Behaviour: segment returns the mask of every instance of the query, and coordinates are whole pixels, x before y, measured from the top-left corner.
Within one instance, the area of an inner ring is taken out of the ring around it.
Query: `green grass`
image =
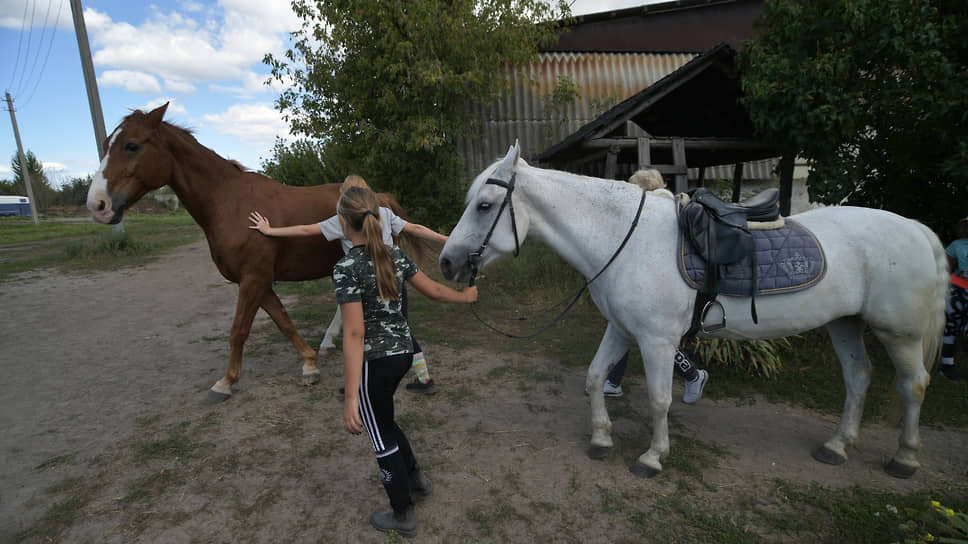
[[[67,222],[44,220],[38,226],[28,221],[0,221],[0,282],[8,280],[11,275],[38,269],[55,269],[61,272],[82,272],[138,265],[152,261],[172,248],[197,240],[204,234],[187,212],[176,212],[168,214],[129,214],[124,220],[124,233],[114,232],[111,227],[90,222]]]

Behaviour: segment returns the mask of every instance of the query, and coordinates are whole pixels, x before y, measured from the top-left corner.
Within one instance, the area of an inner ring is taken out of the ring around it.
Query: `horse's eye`
[[[484,212],[488,211],[491,207],[491,203],[487,202],[482,202],[477,206],[478,211],[483,212]]]
[[[132,153],[136,152],[140,150],[140,146],[138,144],[131,142],[127,142],[124,146],[124,150],[127,152]]]

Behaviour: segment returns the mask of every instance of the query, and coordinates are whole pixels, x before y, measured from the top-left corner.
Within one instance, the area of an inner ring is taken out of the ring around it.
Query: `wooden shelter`
[[[698,185],[703,185],[705,168],[733,164],[733,200],[739,200],[744,162],[780,157],[779,168],[781,214],[790,215],[794,154],[754,138],[750,117],[740,104],[741,91],[740,76],[735,62],[736,50],[726,43],[720,43],[660,80],[621,102],[558,143],[546,149],[534,158],[539,164],[558,169],[612,179],[626,179],[635,169],[652,166],[675,181],[671,188],[678,192],[686,191],[688,167],[699,168]]]

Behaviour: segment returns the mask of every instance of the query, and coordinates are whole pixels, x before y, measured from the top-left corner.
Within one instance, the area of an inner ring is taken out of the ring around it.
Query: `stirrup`
[[[710,333],[718,331],[726,327],[726,319],[725,310],[721,304],[721,303],[714,299],[707,302],[703,308],[700,318],[700,328],[703,333]],[[722,312],[722,321],[719,323],[706,327],[705,320],[708,312],[714,304],[717,305]]]

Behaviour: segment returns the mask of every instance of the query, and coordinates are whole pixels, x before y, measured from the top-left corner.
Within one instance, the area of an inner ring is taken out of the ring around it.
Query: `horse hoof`
[[[302,377],[302,385],[306,386],[318,384],[320,381],[320,374],[319,372],[311,374],[304,374]]]
[[[819,462],[831,465],[839,465],[845,463],[847,460],[846,456],[837,453],[825,446],[820,446],[812,452],[812,457]]]
[[[207,401],[211,404],[215,404],[223,402],[231,397],[231,395],[214,391],[209,389],[207,393]]]
[[[594,445],[588,448],[587,454],[590,459],[598,460],[606,457],[610,449],[611,448],[600,446],[594,446]]]
[[[635,476],[642,478],[651,478],[659,474],[661,470],[656,469],[638,461],[637,461],[628,468]]]
[[[897,478],[904,479],[910,478],[917,470],[918,466],[913,466],[899,462],[893,458],[889,463],[884,466],[885,473]]]

